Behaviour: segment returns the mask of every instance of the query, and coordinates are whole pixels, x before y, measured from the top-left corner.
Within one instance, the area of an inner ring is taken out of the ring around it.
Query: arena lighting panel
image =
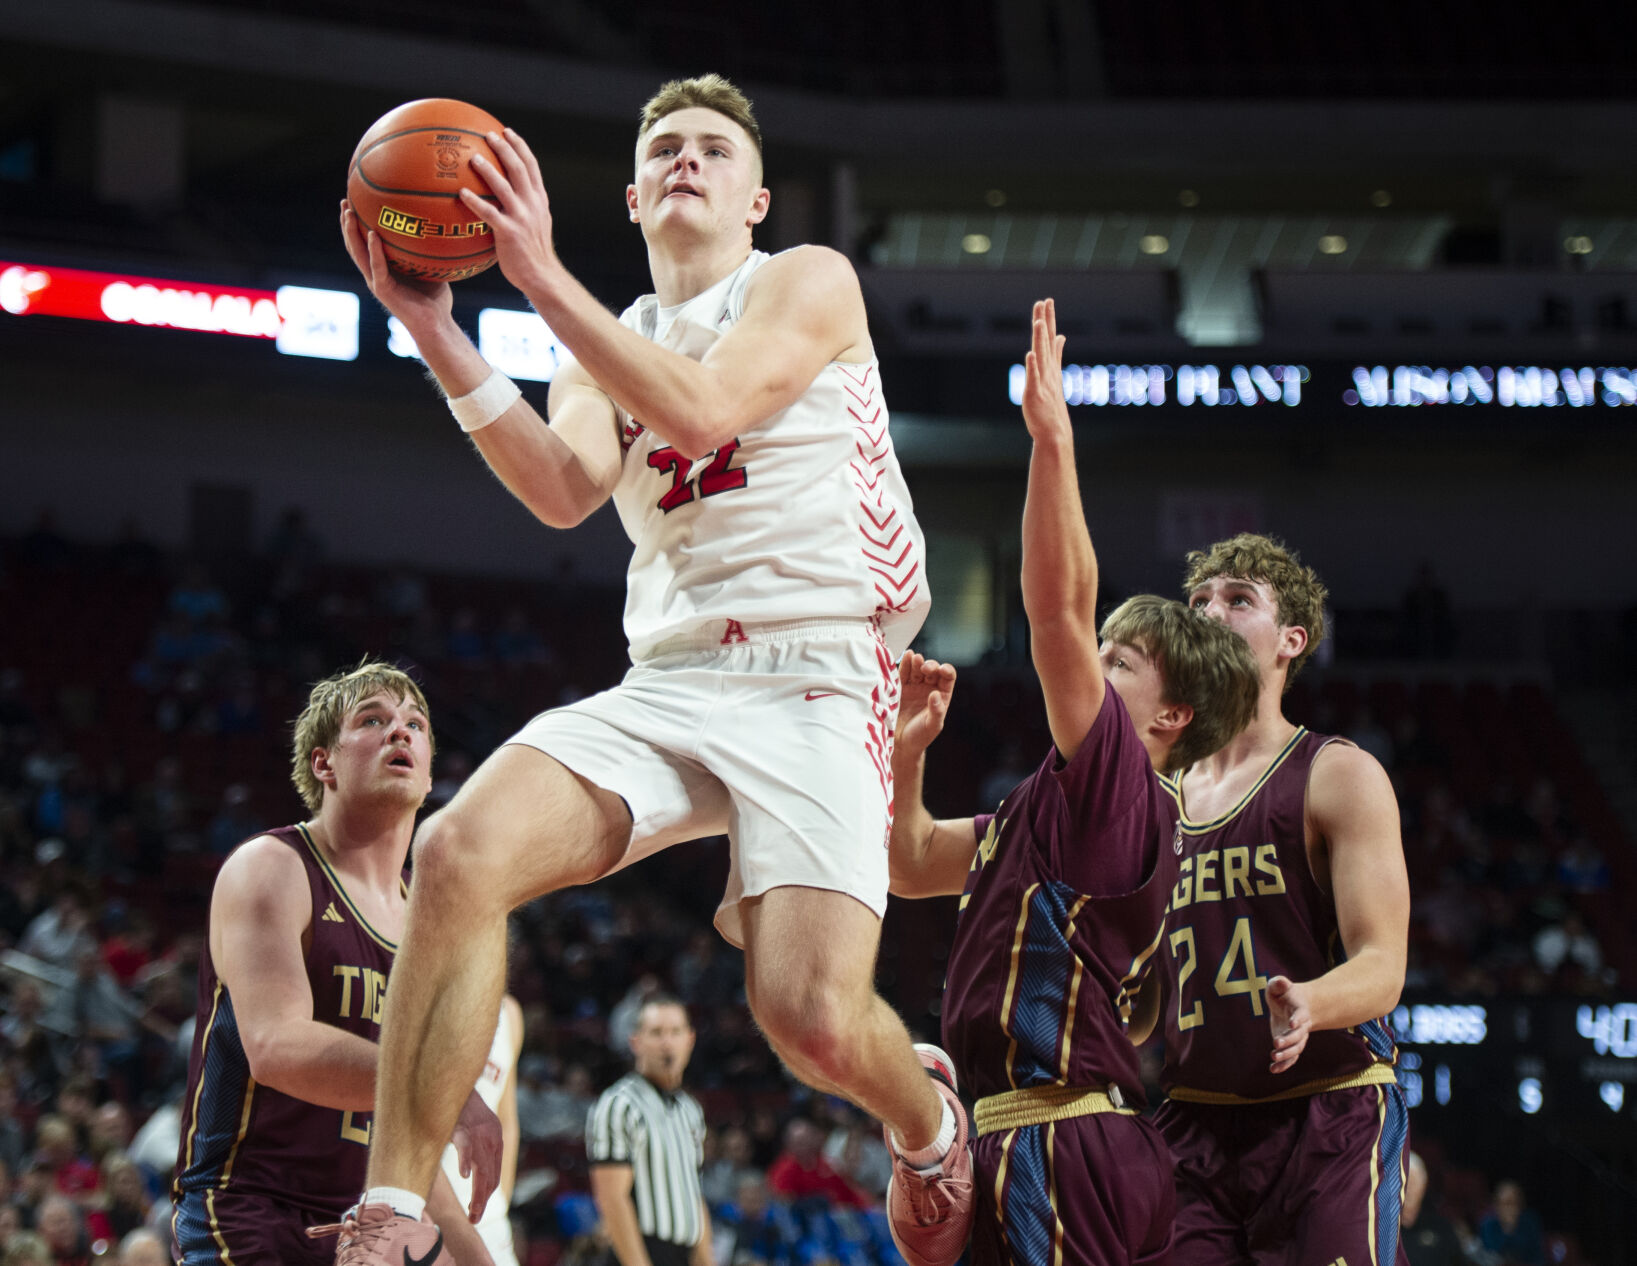
[[[481,308],[477,317],[477,344],[479,352],[489,364],[511,378],[550,383],[558,368],[572,356],[541,318],[531,310]],[[388,317],[388,349],[394,356],[419,359],[418,349],[407,330],[396,317]]]
[[[359,354],[359,297],[351,292],[291,286],[262,290],[5,261],[0,261],[0,311],[14,315],[43,315],[272,340],[282,354],[336,360],[355,360]]]

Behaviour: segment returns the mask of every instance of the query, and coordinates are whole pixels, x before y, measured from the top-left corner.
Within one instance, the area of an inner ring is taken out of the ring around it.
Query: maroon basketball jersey
[[[198,999],[173,1198],[196,1192],[242,1192],[266,1195],[298,1207],[338,1215],[356,1200],[364,1185],[372,1113],[319,1107],[257,1083],[251,1076],[236,1019],[233,998],[214,970],[207,929],[200,965]],[[313,998],[313,1019],[376,1042],[385,992],[396,946],[368,925],[304,827],[297,825],[265,832],[295,850],[306,869],[312,904],[306,967]]]
[[[1160,943],[1164,908],[1177,867],[1172,842],[1178,815],[1116,691],[1111,688],[1086,738],[1066,765],[1053,747],[1040,767],[1008,796],[995,815],[977,818],[980,845],[970,869],[950,959],[943,1014],[943,1040],[966,1088],[979,1097],[1036,1086],[1118,1087],[1133,1106],[1144,1102],[1136,1054],[1125,1032],[1131,1001]]]
[[[1305,796],[1311,765],[1322,747],[1336,739],[1299,730],[1238,805],[1208,823],[1182,819],[1183,854],[1168,909],[1163,966],[1166,1059],[1162,1083],[1174,1099],[1231,1104],[1389,1079],[1397,1051],[1384,1021],[1372,1021],[1351,1030],[1313,1031],[1295,1067],[1277,1076],[1269,1071],[1272,1036],[1264,995],[1268,979],[1281,975],[1300,982],[1320,976],[1344,958],[1333,899],[1314,880],[1305,845]]]

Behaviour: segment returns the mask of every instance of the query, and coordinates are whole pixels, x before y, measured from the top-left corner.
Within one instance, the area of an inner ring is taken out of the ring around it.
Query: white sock
[[[901,1157],[919,1173],[925,1175],[937,1171],[954,1142],[957,1130],[956,1122],[950,1103],[942,1098],[942,1116],[939,1130],[932,1143],[923,1148],[909,1149],[903,1147],[900,1140],[894,1135],[894,1146]]]
[[[395,1213],[417,1221],[421,1218],[426,1206],[425,1199],[408,1190],[391,1187],[373,1187],[366,1190],[360,1203],[379,1203],[388,1205]]]

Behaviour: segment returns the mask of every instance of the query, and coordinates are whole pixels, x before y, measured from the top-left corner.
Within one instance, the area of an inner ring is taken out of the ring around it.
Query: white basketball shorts
[[[668,640],[609,690],[537,716],[509,740],[544,751],[583,778],[623,797],[633,816],[632,838],[620,868],[678,842],[725,833],[730,839],[730,876],[715,922],[723,937],[739,947],[744,941],[738,902],[784,885],[805,886],[847,893],[881,916],[886,906],[892,799],[891,750],[899,700],[897,667],[873,620],[808,620],[759,623],[717,620],[706,633]]]

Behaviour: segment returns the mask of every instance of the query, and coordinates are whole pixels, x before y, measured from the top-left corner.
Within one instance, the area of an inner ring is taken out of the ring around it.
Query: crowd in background
[[[0,1234],[5,1260],[75,1266],[102,1252],[157,1266],[167,1202],[204,912],[214,868],[240,839],[301,815],[288,783],[287,731],[310,682],[370,652],[412,667],[428,690],[438,747],[432,803],[446,802],[477,760],[534,710],[612,683],[624,665],[619,589],[562,572],[547,583],[491,581],[340,564],[292,510],[256,557],[207,560],[168,557],[132,528],[111,546],[67,541],[45,515],[26,537],[0,544],[0,596],[14,616],[0,634]],[[791,1082],[754,1029],[745,1005],[742,959],[709,928],[728,863],[723,840],[678,848],[600,884],[553,894],[513,917],[511,986],[526,1014],[518,1100],[525,1149],[516,1205],[536,1266],[562,1252],[594,1253],[580,1137],[593,1096],[628,1068],[628,1036],[641,1001],[660,989],[686,1001],[700,1037],[688,1079],[711,1122],[705,1180],[723,1260],[751,1262],[895,1261],[878,1211],[889,1167],[877,1127],[851,1108]],[[1450,750],[1455,739],[1434,692],[1336,690],[1319,671],[1292,696],[1292,714],[1316,728],[1344,733],[1381,759],[1398,784],[1414,895],[1409,987],[1459,994],[1609,992],[1618,980],[1625,947],[1600,942],[1598,920],[1618,842],[1597,837],[1548,772],[1522,783],[1503,768],[1481,792]],[[950,815],[991,808],[1047,749],[1029,673],[1002,664],[963,670],[959,696],[926,785],[929,804]],[[930,912],[888,917],[881,984],[925,1037],[934,1037],[951,906],[930,902]],[[1467,1203],[1464,1242],[1480,1245],[1482,1210]],[[1480,1199],[1503,1213],[1513,1199],[1484,1180]]]

